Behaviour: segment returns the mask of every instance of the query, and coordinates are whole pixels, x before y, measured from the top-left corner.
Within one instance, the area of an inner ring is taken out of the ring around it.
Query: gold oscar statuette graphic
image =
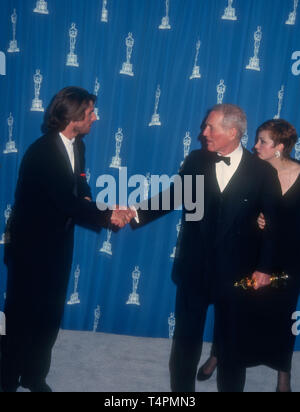
[[[274,274],[272,275],[270,280],[271,282],[270,287],[277,288],[282,287],[280,286],[285,286],[286,282],[289,278],[289,277],[286,273],[282,272],[281,274]],[[240,288],[241,288],[245,290],[253,289],[255,287],[256,281],[256,280],[255,280],[248,277],[244,278],[240,281],[235,283],[233,287]]]

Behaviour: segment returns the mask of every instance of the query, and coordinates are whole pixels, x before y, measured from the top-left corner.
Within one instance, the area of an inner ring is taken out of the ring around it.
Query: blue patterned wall
[[[90,135],[86,137],[87,153],[87,172],[94,197],[99,193],[95,183],[101,174],[118,175],[118,169],[110,167],[116,152],[116,139],[119,138],[121,166],[128,168],[128,174],[175,174],[187,153],[199,147],[198,137],[201,123],[208,109],[217,102],[235,103],[243,107],[248,115],[249,129],[242,142],[250,149],[253,145],[256,127],[273,116],[282,116],[300,128],[300,118],[298,112],[300,93],[300,19],[297,0],[88,0],[47,0],[0,0],[0,241],[13,200],[18,168],[23,155],[29,145],[39,137],[44,110],[56,92],[67,85],[81,86],[98,95],[97,107],[99,118]],[[77,228],[74,261],[63,327],[78,330],[90,330],[143,336],[168,337],[172,335],[175,288],[170,278],[180,213],[177,211],[136,233],[127,228],[117,235],[103,230],[100,235]],[[6,280],[2,244],[0,248],[0,310],[3,306]],[[206,339],[211,337],[213,313],[210,311]],[[300,144],[295,154],[300,159]]]

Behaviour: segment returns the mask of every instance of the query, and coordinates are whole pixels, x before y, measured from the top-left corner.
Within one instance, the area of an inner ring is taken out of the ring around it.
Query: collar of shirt
[[[242,158],[243,153],[243,149],[241,144],[239,144],[239,145],[231,154],[224,156],[230,158],[231,162],[231,164],[229,165],[224,165],[229,168],[233,167],[238,166]],[[219,157],[220,156],[222,155],[218,153]]]
[[[70,148],[72,144],[73,145],[76,139],[75,138],[71,139],[70,139],[66,137],[61,133],[59,133],[60,136],[65,146],[70,146]]]
[[[227,155],[226,156],[226,157],[230,157],[231,161],[230,165],[225,164],[224,162],[220,162],[216,164],[216,171],[218,183],[220,188],[221,192],[223,192],[233,176],[236,171],[237,170],[242,158],[243,154],[243,149],[241,144],[240,144],[237,149],[234,150],[231,154]]]
[[[66,149],[71,165],[73,171],[73,173],[75,169],[74,150],[74,146],[75,138],[71,139],[71,140],[66,137],[61,133],[59,133],[59,135]]]

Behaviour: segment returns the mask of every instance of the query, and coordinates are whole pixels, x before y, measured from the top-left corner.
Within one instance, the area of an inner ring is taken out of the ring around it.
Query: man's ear
[[[238,132],[236,128],[233,127],[228,129],[228,134],[230,138],[230,140],[236,140],[237,138],[237,136]]]

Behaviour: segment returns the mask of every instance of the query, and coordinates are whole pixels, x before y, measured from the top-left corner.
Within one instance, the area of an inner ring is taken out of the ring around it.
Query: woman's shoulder
[[[295,159],[291,159],[290,168],[289,166],[290,172],[292,172],[300,174],[300,163],[299,161]]]

